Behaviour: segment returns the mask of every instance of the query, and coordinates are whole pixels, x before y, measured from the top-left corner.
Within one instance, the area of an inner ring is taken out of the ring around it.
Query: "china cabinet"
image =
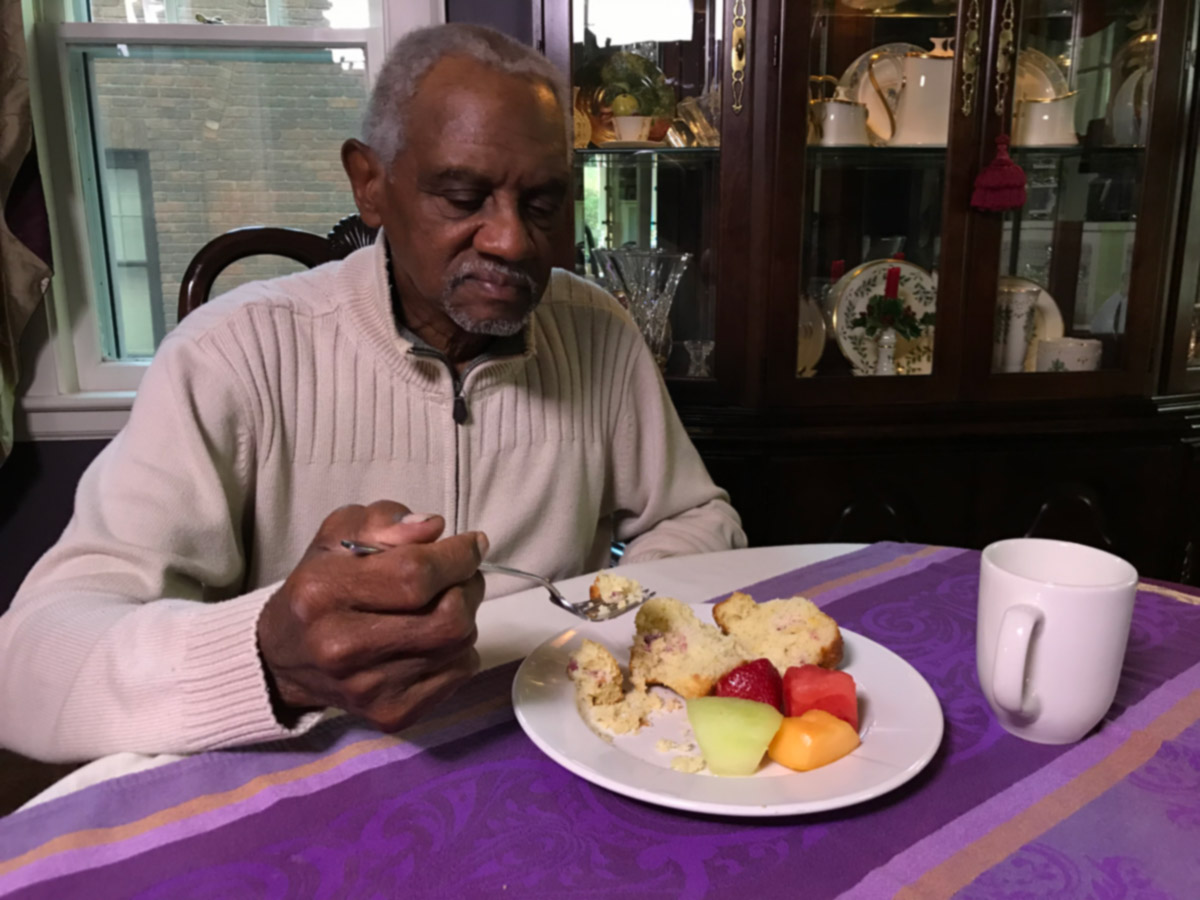
[[[572,76],[576,150],[573,246],[563,248],[563,263],[611,288],[642,323],[651,309],[670,323],[652,339],[677,406],[716,479],[729,489],[754,542],[905,539],[973,546],[1013,533],[1058,536],[1114,549],[1147,575],[1192,580],[1192,544],[1200,539],[1200,460],[1192,428],[1200,419],[1200,192],[1196,192],[1195,5],[1189,0],[601,0],[538,0],[534,6],[535,41]],[[624,269],[650,256],[662,271],[631,280]],[[683,268],[666,291],[664,271]]]

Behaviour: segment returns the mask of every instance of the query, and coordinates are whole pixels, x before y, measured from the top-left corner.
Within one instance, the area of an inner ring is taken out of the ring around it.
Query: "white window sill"
[[[19,413],[16,418],[16,435],[18,440],[85,440],[110,439],[126,424],[135,395],[135,391],[96,391],[44,396],[25,396],[18,400]]]

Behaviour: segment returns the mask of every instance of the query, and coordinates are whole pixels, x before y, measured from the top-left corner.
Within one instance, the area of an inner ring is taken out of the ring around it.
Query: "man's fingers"
[[[425,612],[418,615],[402,615],[374,612],[347,611],[317,622],[306,636],[307,654],[319,669],[336,678],[350,677],[353,673],[395,661],[410,660],[443,660],[461,653],[473,646],[477,638],[473,606],[460,589],[447,592]]]
[[[393,549],[354,560],[353,607],[358,610],[380,612],[410,612],[420,608],[449,588],[467,582],[475,575],[488,546],[486,537],[480,532],[468,532],[417,546],[398,546]]]
[[[366,710],[361,711],[378,727],[385,732],[395,732],[414,722],[430,709],[455,691],[478,671],[480,663],[478,655],[473,649],[448,662],[445,666],[422,679],[405,687],[404,692],[395,698],[382,698]]]

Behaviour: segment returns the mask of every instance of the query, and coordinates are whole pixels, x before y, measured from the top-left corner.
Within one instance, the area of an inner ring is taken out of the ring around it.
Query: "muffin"
[[[647,601],[638,611],[635,624],[636,630],[630,656],[630,677],[636,688],[659,683],[685,698],[703,697],[710,693],[718,680],[731,669],[755,657],[746,650],[739,639],[723,633],[713,626],[702,623],[687,605],[674,598],[658,597]]]
[[[843,642],[837,623],[807,598],[797,596],[757,603],[747,594],[736,592],[713,608],[713,616],[723,633],[738,640],[751,654],[749,658],[765,657],[771,661],[782,675],[789,667],[812,663],[827,668],[835,668],[842,660]]]
[[[662,708],[662,699],[640,687],[625,693],[623,674],[617,661],[605,647],[585,638],[580,648],[572,656],[568,664],[568,674],[575,686],[576,704],[585,723],[596,733],[607,740],[611,740],[611,735],[635,732],[648,723],[652,712]]]

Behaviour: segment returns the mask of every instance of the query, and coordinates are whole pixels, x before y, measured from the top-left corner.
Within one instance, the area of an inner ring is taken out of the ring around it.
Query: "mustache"
[[[470,278],[478,278],[482,280],[499,281],[517,285],[526,289],[536,296],[540,291],[541,286],[538,281],[521,269],[492,260],[480,259],[465,260],[451,273],[447,283],[447,290],[451,291]]]

